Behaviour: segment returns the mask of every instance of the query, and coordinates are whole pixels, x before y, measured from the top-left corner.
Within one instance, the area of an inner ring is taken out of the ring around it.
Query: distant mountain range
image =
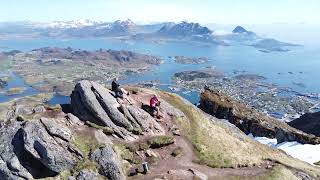
[[[18,22],[6,22],[0,23],[0,38],[19,38],[23,37],[32,38],[42,38],[40,37],[52,38],[110,38],[114,37],[131,40],[150,40],[155,41],[164,40],[168,41],[173,40],[185,41],[210,44],[213,45],[231,45],[234,43],[240,43],[257,48],[263,52],[278,51],[285,51],[289,50],[288,47],[295,46],[294,44],[285,43],[272,39],[267,39],[260,37],[255,33],[247,30],[241,26],[237,26],[231,33],[224,35],[215,35],[211,29],[198,23],[188,22],[184,21],[180,23],[167,22],[152,24],[137,24],[129,19],[124,21],[106,22],[100,22],[87,20],[69,21],[58,21],[47,23],[38,23],[26,21]]]

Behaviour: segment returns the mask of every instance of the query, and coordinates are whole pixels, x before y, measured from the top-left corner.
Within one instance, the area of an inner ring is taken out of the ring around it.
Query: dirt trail
[[[231,168],[213,168],[203,165],[195,163],[197,161],[197,157],[193,148],[192,144],[183,136],[175,136],[176,140],[174,144],[167,147],[162,148],[153,150],[160,155],[160,160],[155,164],[150,164],[150,172],[146,175],[140,175],[131,177],[128,179],[154,179],[158,178],[179,179],[193,179],[193,173],[188,169],[192,169],[200,172],[208,176],[209,179],[224,179],[224,177],[233,176],[254,176],[259,175],[265,173],[269,170],[265,167],[268,165],[263,165],[260,167],[255,167],[239,168],[235,169]],[[149,104],[149,99],[153,96],[152,92],[145,92],[141,94],[141,93],[130,95],[130,99],[131,98],[135,104]],[[176,126],[170,116],[164,114],[161,124],[166,130],[167,134],[172,135],[170,131],[170,127]],[[171,154],[172,150],[177,147],[181,147],[183,150],[182,156],[178,157],[173,157]],[[180,174],[172,174],[168,173],[169,171],[174,172],[180,172]],[[183,177],[183,174],[187,176]]]

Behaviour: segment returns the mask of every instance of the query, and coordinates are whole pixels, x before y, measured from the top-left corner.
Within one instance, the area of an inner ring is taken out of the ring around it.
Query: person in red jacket
[[[157,95],[154,94],[152,98],[150,100],[150,107],[151,107],[153,111],[153,115],[155,115],[155,112],[157,117],[161,117],[160,112],[160,107],[159,109],[160,103],[160,102],[157,96]]]

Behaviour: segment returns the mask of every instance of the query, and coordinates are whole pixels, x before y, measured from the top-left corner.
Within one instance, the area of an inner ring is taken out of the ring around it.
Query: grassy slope
[[[269,147],[251,139],[244,134],[229,127],[220,121],[214,119],[210,120],[210,118],[200,110],[180,97],[176,95],[164,92],[161,92],[161,97],[175,107],[183,111],[188,117],[177,119],[177,122],[181,127],[184,133],[190,140],[196,149],[200,162],[212,167],[230,167],[249,166],[262,163],[267,159],[276,161],[284,165],[277,169],[276,173],[269,177],[288,174],[290,169],[297,169],[305,172],[315,177],[320,178],[320,169],[303,162],[290,157],[281,151]]]
[[[269,180],[280,180],[278,179],[285,180],[300,180],[293,174],[294,173],[283,166],[281,165],[279,165],[275,167],[270,171],[268,172],[267,173],[256,176],[248,177],[238,176],[224,177],[218,178],[216,179],[231,180]]]

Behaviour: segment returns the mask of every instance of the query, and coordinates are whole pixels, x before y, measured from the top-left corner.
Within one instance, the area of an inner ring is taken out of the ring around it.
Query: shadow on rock
[[[14,150],[15,155],[17,156],[22,166],[26,168],[32,176],[36,179],[44,178],[49,177],[53,177],[59,174],[57,173],[52,171],[45,166],[39,161],[36,159],[28,152],[24,149],[23,144],[24,144],[23,139],[22,129],[19,129],[17,133],[15,135],[12,141],[12,145]]]

